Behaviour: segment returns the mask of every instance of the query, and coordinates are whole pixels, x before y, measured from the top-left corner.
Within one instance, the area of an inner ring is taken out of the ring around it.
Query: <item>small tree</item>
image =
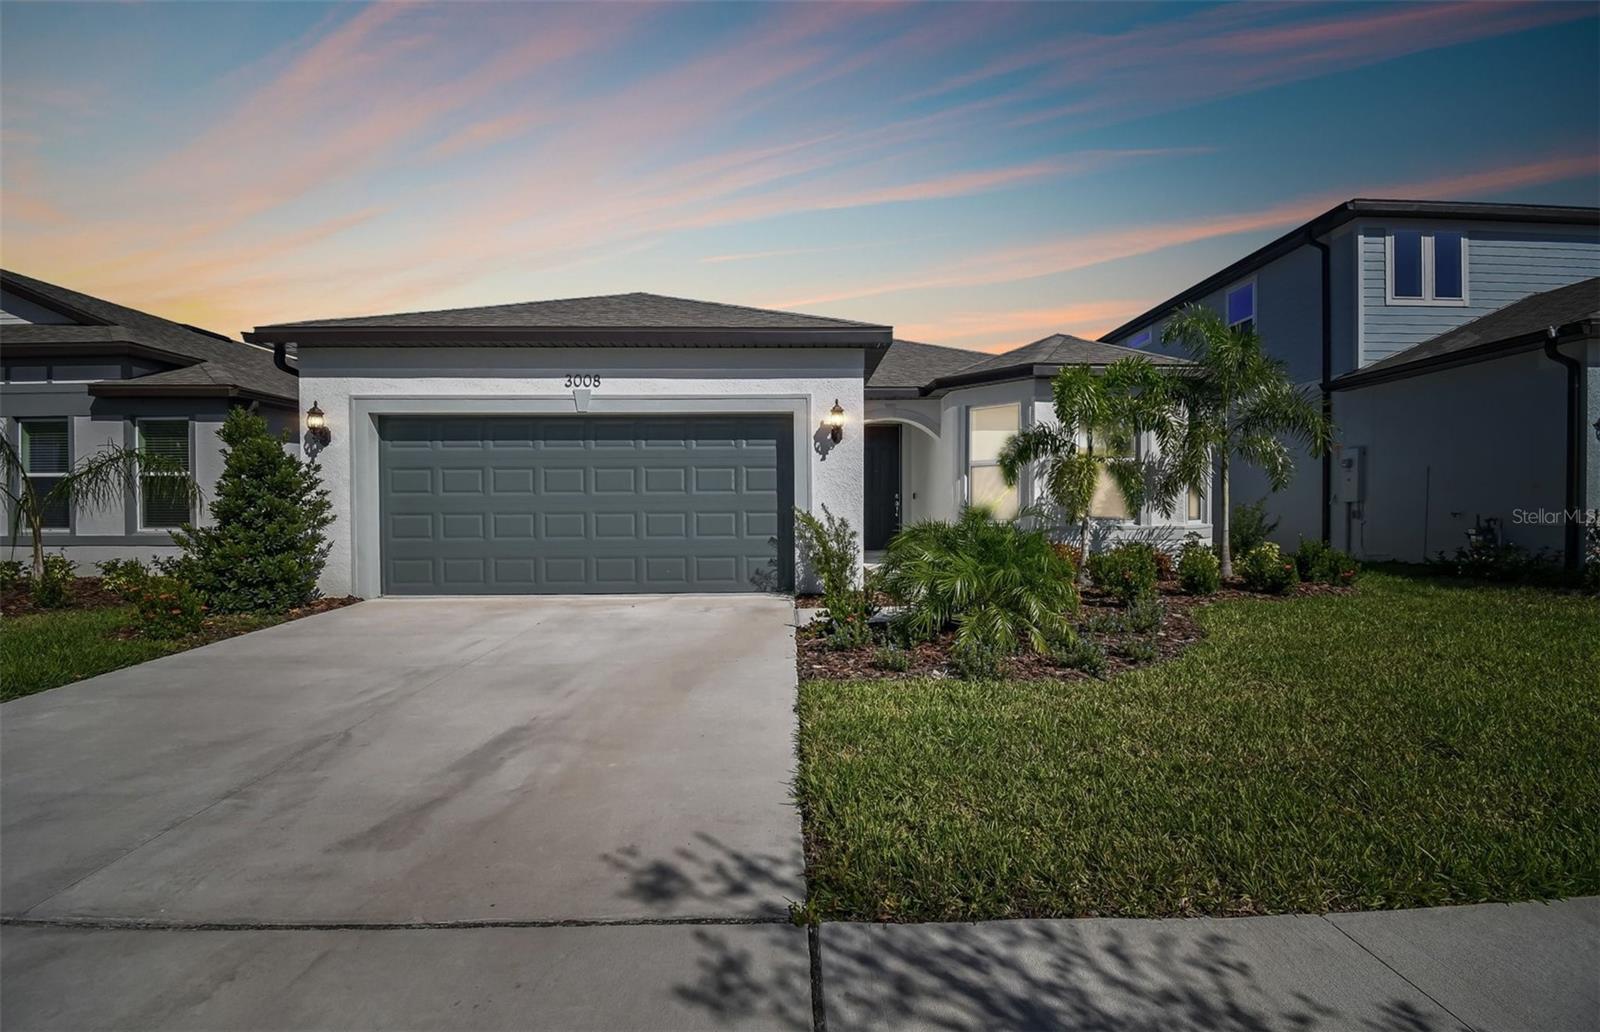
[[[64,504],[72,512],[97,511],[136,492],[142,474],[162,474],[146,478],[144,493],[162,500],[198,501],[201,492],[182,463],[156,453],[125,448],[108,442],[96,452],[77,461],[63,474],[50,474],[54,484],[45,492],[38,491],[15,444],[0,432],[0,491],[10,515],[10,533],[14,542],[25,523],[31,538],[31,569],[34,582],[40,581],[45,572],[44,540],[46,515]]]
[[[1196,305],[1184,309],[1167,325],[1162,340],[1183,346],[1193,364],[1166,375],[1165,389],[1171,401],[1171,424],[1160,429],[1166,445],[1164,480],[1158,493],[1169,499],[1185,487],[1204,485],[1215,461],[1221,499],[1218,535],[1222,577],[1231,577],[1229,470],[1234,457],[1264,470],[1274,492],[1291,482],[1295,466],[1286,440],[1300,443],[1315,457],[1327,452],[1334,428],[1311,393],[1294,386],[1283,363],[1267,355],[1254,328],[1246,325],[1229,326],[1216,311]]]
[[[1135,444],[1142,432],[1167,426],[1165,380],[1145,357],[1123,358],[1098,375],[1085,365],[1061,368],[1051,383],[1055,423],[1039,423],[1022,429],[1002,446],[998,464],[1008,486],[1015,486],[1026,469],[1035,468],[1045,495],[1065,524],[1079,526],[1080,548],[1087,557],[1090,541],[1090,508],[1103,470],[1131,510],[1142,509],[1151,489],[1160,484],[1155,462],[1136,454]]]
[[[334,520],[317,464],[289,454],[261,417],[242,409],[231,410],[218,433],[225,447],[225,464],[210,510],[214,525],[199,527],[186,524],[172,536],[184,550],[172,571],[195,586],[206,599],[211,609],[219,612],[280,611],[306,603],[317,596],[317,582],[330,548],[323,532]]]

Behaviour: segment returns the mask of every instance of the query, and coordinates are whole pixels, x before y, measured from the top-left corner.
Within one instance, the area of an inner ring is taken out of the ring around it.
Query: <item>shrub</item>
[[[1078,670],[1095,677],[1103,675],[1107,666],[1107,658],[1104,649],[1096,643],[1086,639],[1077,639],[1061,645],[1052,652],[1050,658],[1057,665]]]
[[[903,672],[909,669],[911,661],[910,653],[905,649],[893,644],[889,644],[877,649],[873,654],[872,663],[877,668],[888,671]]]
[[[1262,498],[1257,502],[1234,507],[1228,533],[1230,553],[1235,559],[1246,556],[1266,541],[1279,524],[1278,519],[1268,517],[1266,510],[1266,499]]]
[[[1300,581],[1333,585],[1347,585],[1353,583],[1359,570],[1359,563],[1346,553],[1318,540],[1309,540],[1302,538],[1294,558]]]
[[[858,536],[847,520],[835,516],[823,505],[821,519],[809,512],[796,508],[795,513],[797,543],[807,564],[821,581],[827,645],[832,649],[845,650],[867,645],[870,640],[870,619],[875,611],[869,592],[857,586],[857,572],[860,568]]]
[[[131,601],[136,592],[151,576],[150,572],[139,559],[112,559],[96,564],[101,573],[103,587]]]
[[[1160,629],[1164,619],[1165,607],[1159,598],[1153,595],[1146,595],[1135,599],[1127,605],[1126,622],[1129,630],[1139,633],[1153,633]]]
[[[243,409],[231,409],[218,432],[227,453],[210,512],[214,524],[201,527],[186,524],[172,536],[184,551],[171,569],[204,597],[210,608],[222,612],[278,612],[307,603],[317,597],[317,581],[330,549],[323,531],[334,521],[326,491],[321,487],[319,467],[287,452],[262,418]]]
[[[27,580],[26,568],[23,562],[18,560],[0,561],[0,590],[8,590],[18,587]]]
[[[1282,556],[1279,546],[1271,542],[1266,542],[1259,545],[1246,555],[1239,568],[1240,575],[1249,590],[1271,594],[1282,594],[1292,589],[1299,581],[1297,569],[1294,562]]]
[[[1128,542],[1088,557],[1088,564],[1091,580],[1098,589],[1124,602],[1129,602],[1138,597],[1154,593],[1158,572],[1155,547],[1143,542]]]
[[[1183,546],[1178,563],[1178,577],[1180,586],[1184,592],[1193,595],[1213,595],[1220,587],[1220,562],[1214,551],[1197,540],[1190,540]]]
[[[999,680],[1004,674],[1004,654],[992,641],[976,637],[963,642],[959,638],[952,652],[956,674],[964,680]]]
[[[1442,551],[1426,564],[1435,571],[1447,575],[1498,582],[1555,585],[1564,582],[1565,573],[1560,562],[1553,558],[1543,549],[1534,554],[1517,545],[1508,543],[1497,544],[1481,540],[1457,549],[1453,558],[1448,558]]]
[[[1111,612],[1101,611],[1092,614],[1084,621],[1083,628],[1086,632],[1100,634],[1114,634],[1123,632],[1128,628],[1122,614]]]
[[[1581,587],[1586,593],[1600,595],[1600,518],[1590,519],[1587,527],[1585,553],[1580,583]]]
[[[953,523],[929,521],[911,525],[890,541],[879,571],[884,592],[903,608],[894,619],[895,629],[911,640],[927,640],[953,624],[957,629],[957,647],[971,650],[980,644],[1004,656],[1026,645],[1039,653],[1070,632],[1070,617],[1077,605],[1074,570],[1041,532],[1024,530],[1011,523],[996,521],[982,507],[972,507]]]
[[[1175,575],[1174,556],[1163,549],[1152,546],[1152,554],[1156,567],[1158,583],[1172,580]]]
[[[1084,558],[1082,550],[1076,546],[1065,542],[1056,541],[1051,543],[1051,547],[1058,555],[1069,563],[1073,572],[1075,581],[1080,572],[1084,570]]]
[[[1154,643],[1146,639],[1133,639],[1123,643],[1120,647],[1121,654],[1130,661],[1137,663],[1147,663],[1154,662],[1159,656],[1159,652]]]
[[[159,575],[149,577],[134,593],[133,601],[136,607],[136,627],[144,637],[160,640],[170,640],[185,637],[200,630],[206,608],[200,595],[191,585],[181,579]]]
[[[58,608],[66,605],[69,599],[69,590],[76,576],[75,564],[63,554],[46,554],[43,558],[43,569],[40,577],[30,578],[32,601],[38,608]]]

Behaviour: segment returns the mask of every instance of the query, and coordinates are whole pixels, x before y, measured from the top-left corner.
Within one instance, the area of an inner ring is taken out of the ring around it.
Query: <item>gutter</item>
[[[273,361],[276,368],[292,376],[299,377],[301,373],[296,366],[291,366],[287,361],[287,341],[281,339],[273,342]],[[245,334],[246,340],[249,340],[250,334]]]
[[[1582,420],[1580,413],[1583,404],[1582,375],[1583,366],[1578,360],[1560,351],[1561,331],[1552,325],[1545,332],[1543,351],[1548,358],[1566,367],[1566,432],[1564,472],[1565,490],[1564,505],[1567,516],[1564,522],[1565,567],[1570,572],[1575,572],[1582,566],[1582,522],[1573,518],[1580,506],[1584,471],[1582,451],[1579,444]]]

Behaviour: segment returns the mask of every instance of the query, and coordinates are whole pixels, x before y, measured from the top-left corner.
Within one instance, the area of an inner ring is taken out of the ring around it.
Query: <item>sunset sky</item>
[[[266,322],[641,290],[892,323],[901,337],[995,350],[1059,331],[1095,336],[1332,204],[1356,196],[1600,204],[1600,21],[1595,4],[1295,5],[1020,5],[44,4],[5,3],[0,9],[0,256],[6,268],[229,334]]]

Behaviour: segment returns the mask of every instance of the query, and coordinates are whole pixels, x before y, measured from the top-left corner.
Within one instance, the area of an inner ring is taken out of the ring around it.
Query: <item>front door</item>
[[[868,551],[882,550],[900,528],[901,498],[901,427],[898,423],[865,426],[865,515],[864,548]]]

